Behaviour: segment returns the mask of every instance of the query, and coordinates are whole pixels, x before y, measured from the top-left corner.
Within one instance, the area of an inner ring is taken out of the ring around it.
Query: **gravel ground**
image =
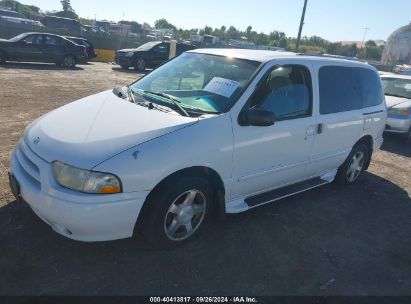
[[[53,232],[24,204],[15,202],[8,188],[7,173],[11,152],[27,124],[44,113],[77,99],[115,86],[129,83],[140,76],[132,71],[124,72],[109,64],[95,63],[80,66],[75,70],[64,70],[51,65],[10,63],[0,68],[0,129],[0,295],[151,295],[160,293],[164,295],[239,295],[411,295],[411,143],[398,136],[386,135],[383,148],[375,154],[369,170],[356,185],[345,188],[329,185],[238,215],[232,216],[211,226],[198,238],[185,246],[169,251],[153,251],[139,238],[103,243],[87,244],[69,240]]]

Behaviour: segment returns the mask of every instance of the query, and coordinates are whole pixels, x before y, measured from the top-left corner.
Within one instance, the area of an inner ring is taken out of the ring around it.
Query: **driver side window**
[[[277,66],[268,73],[261,86],[256,91],[251,100],[250,107],[265,109],[273,112],[277,120],[284,120],[310,116],[312,112],[312,89],[310,72],[306,67],[299,65],[286,65],[284,66]]]
[[[160,54],[164,54],[168,56],[170,48],[170,45],[168,44],[163,44],[165,43],[161,44],[160,44],[153,49],[154,52]]]
[[[22,40],[28,45],[42,45],[43,41],[43,36],[41,35],[31,35],[27,37]]]

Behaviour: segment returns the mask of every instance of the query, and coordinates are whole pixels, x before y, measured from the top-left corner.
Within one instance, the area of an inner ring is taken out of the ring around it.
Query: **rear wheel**
[[[144,72],[146,68],[146,63],[144,59],[142,58],[137,58],[134,63],[134,68],[139,72]]]
[[[368,147],[365,144],[361,143],[355,146],[344,163],[338,170],[336,178],[336,182],[340,184],[346,185],[355,183],[358,179],[363,171],[365,170],[370,154]]]
[[[147,206],[141,215],[141,226],[142,232],[149,243],[156,247],[163,248],[170,248],[182,244],[198,235],[200,231],[209,219],[211,214],[212,202],[212,189],[208,181],[201,177],[191,176],[193,177],[184,177],[178,180],[174,180],[162,189],[152,194],[146,202]]]
[[[65,55],[63,59],[63,63],[64,67],[69,68],[74,68],[76,64],[76,60],[75,60],[74,56],[70,55]]]
[[[120,65],[121,69],[126,69],[126,71],[129,67],[125,65]]]

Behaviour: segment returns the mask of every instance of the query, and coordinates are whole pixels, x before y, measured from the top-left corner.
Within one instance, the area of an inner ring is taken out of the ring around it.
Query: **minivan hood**
[[[397,97],[393,96],[387,96],[387,95],[385,96],[387,108],[391,108],[398,105],[403,104],[405,105],[403,106],[411,106],[411,100],[406,98]]]
[[[199,122],[197,118],[184,117],[173,112],[167,113],[156,110],[151,110],[145,107],[131,103],[117,96],[110,91],[106,91],[101,93],[78,100],[49,113],[37,121],[29,128],[24,137],[26,144],[40,157],[49,162],[58,160],[80,168],[91,169],[111,157],[117,154],[142,143]]]

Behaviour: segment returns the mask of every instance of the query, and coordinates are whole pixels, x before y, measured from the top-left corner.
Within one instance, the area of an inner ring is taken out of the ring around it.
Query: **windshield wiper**
[[[142,92],[163,97],[171,101],[180,111],[184,116],[189,117],[190,117],[189,113],[180,105],[181,102],[170,95],[162,92],[153,91],[145,90]]]

